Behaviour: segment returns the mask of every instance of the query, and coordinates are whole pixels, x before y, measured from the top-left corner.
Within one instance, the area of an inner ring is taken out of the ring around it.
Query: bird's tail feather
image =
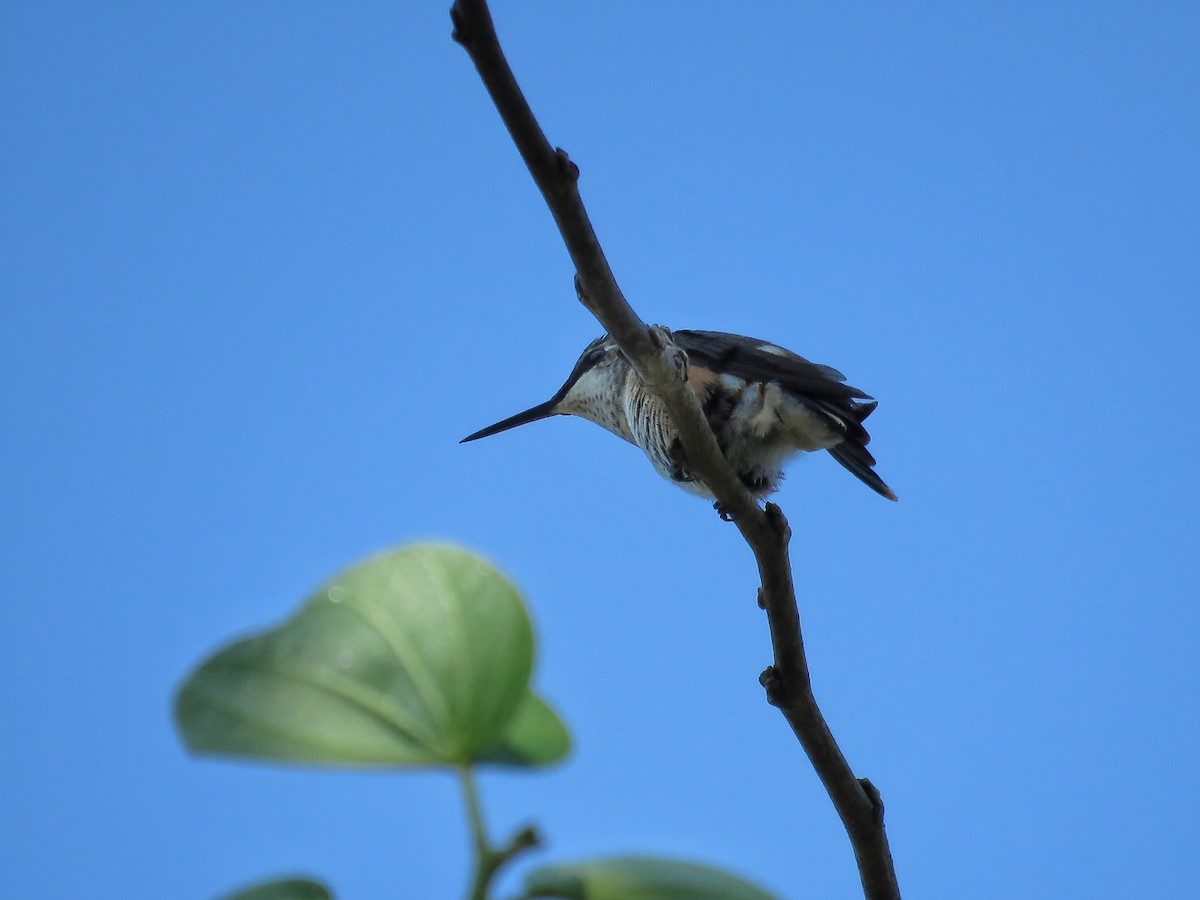
[[[899,498],[895,494],[874,470],[875,460],[868,450],[862,445],[849,441],[845,441],[840,444],[827,450],[835,460],[863,482],[885,498],[895,501]]]

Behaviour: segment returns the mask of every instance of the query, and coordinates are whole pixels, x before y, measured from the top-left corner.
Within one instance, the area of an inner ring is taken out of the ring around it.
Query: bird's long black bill
[[[468,442],[494,435],[513,428],[557,414],[555,408],[560,398],[556,397],[480,430],[462,439],[460,443]]]

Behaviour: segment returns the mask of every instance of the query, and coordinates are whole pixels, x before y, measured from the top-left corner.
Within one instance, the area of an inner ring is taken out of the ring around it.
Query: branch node
[[[648,336],[651,343],[674,371],[680,381],[686,381],[688,374],[688,358],[686,352],[679,348],[674,342],[670,331],[667,327],[659,325],[650,325],[647,330]]]
[[[766,593],[764,588],[760,586],[757,591],[757,604],[760,609],[764,610],[767,608]]]
[[[764,511],[770,526],[778,538],[781,545],[786,545],[790,540],[792,533],[789,523],[781,509],[778,505],[769,501],[765,506]]]
[[[577,272],[574,277],[574,285],[578,299],[585,308],[595,315],[596,309],[591,296],[584,287],[583,282],[579,274]]]
[[[573,162],[566,151],[560,147],[555,147],[555,156],[559,171],[566,178],[573,184],[579,181],[580,171],[578,165]]]
[[[859,778],[858,782],[873,808],[874,819],[877,824],[882,824],[884,816],[884,805],[879,791],[868,778]]]
[[[765,688],[767,702],[773,706],[780,707],[782,702],[782,683],[775,665],[770,665],[759,675],[759,682]]]
[[[456,0],[449,11],[453,27],[451,36],[454,41],[470,51],[473,44],[475,35],[471,31],[467,13],[459,8],[459,4]]]
[[[523,850],[542,846],[542,838],[534,826],[526,826],[512,836],[503,851],[508,858]]]

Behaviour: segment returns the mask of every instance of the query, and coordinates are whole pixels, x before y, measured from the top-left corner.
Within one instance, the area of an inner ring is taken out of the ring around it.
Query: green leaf
[[[324,884],[307,878],[286,878],[256,884],[223,896],[220,900],[332,900],[333,894]]]
[[[461,549],[441,544],[417,544],[377,555],[342,572],[318,590],[290,620],[276,628],[236,642],[217,652],[193,672],[177,692],[175,712],[184,740],[193,751],[319,763],[456,766],[481,761],[531,766],[561,759],[569,747],[565,727],[549,707],[528,690],[534,650],[532,627],[518,591],[490,563]]]
[[[540,697],[528,692],[511,720],[500,742],[478,757],[478,761],[504,765],[525,766],[545,765],[562,759],[570,750],[570,736],[565,726],[553,710]]]
[[[743,879],[713,867],[694,863],[651,857],[624,856],[567,864],[539,867],[526,875],[524,898],[568,898],[572,900],[778,900],[774,895]]]

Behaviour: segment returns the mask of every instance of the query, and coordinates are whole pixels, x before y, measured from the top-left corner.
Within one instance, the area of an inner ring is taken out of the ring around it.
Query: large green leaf
[[[342,572],[317,591],[293,618],[276,628],[229,645],[205,661],[182,685],[176,699],[176,718],[186,743],[194,751],[324,763],[415,765],[458,765],[484,761],[515,765],[537,765],[561,759],[570,747],[565,727],[549,707],[528,689],[533,657],[533,631],[519,593],[493,566],[475,555],[449,545],[417,544],[377,555]]]
[[[539,867],[526,875],[524,898],[567,898],[571,900],[778,900],[774,895],[743,879],[713,867],[689,862],[649,857],[624,856],[567,864]]]
[[[333,894],[326,886],[319,882],[305,878],[286,878],[256,884],[223,896],[220,900],[332,900]]]

